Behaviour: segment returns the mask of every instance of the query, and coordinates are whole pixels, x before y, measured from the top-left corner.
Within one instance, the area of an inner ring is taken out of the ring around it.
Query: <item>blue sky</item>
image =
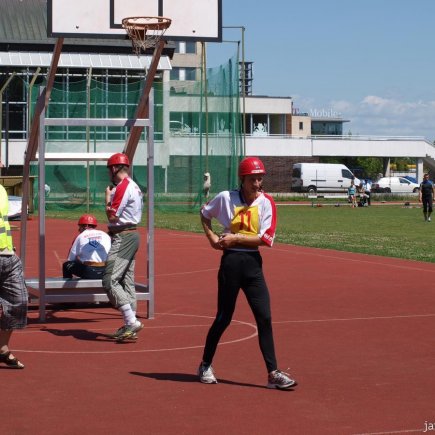
[[[305,112],[325,109],[341,113],[342,117],[352,122],[345,124],[345,133],[375,135],[424,136],[431,140],[435,140],[435,0],[270,0],[258,3],[251,0],[223,0],[223,26],[245,26],[245,60],[253,62],[253,95],[290,96],[294,101],[294,106]],[[218,65],[230,57],[236,50],[236,43],[209,43],[207,58],[209,68]],[[223,40],[241,40],[241,29],[223,29]]]

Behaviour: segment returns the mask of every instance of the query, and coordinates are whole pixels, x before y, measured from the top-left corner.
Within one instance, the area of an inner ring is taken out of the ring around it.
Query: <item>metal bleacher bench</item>
[[[89,303],[96,302],[109,302],[108,297],[102,285],[102,281],[97,279],[66,279],[60,278],[46,278],[45,283],[45,303],[60,303],[83,302]],[[39,287],[39,279],[35,278],[30,278],[25,280],[26,285],[31,299],[33,298],[40,299],[41,297]],[[135,283],[136,293],[137,300],[150,300],[150,294],[147,285],[143,284]]]

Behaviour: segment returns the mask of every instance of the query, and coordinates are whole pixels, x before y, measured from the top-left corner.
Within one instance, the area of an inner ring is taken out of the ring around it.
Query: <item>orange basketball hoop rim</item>
[[[171,24],[172,20],[164,17],[127,17],[122,20],[122,26],[126,31],[132,42],[134,52],[139,56],[142,49],[144,52],[146,49],[155,47],[160,40],[167,29]]]

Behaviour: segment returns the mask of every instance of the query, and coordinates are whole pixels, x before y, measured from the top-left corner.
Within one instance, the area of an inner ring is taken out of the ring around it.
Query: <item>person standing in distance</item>
[[[137,304],[134,275],[135,257],[139,247],[140,239],[137,227],[141,220],[143,205],[143,195],[138,186],[129,176],[130,163],[127,155],[120,153],[112,155],[108,160],[107,166],[112,184],[106,188],[106,213],[108,220],[109,233],[112,238],[112,244],[108,256],[102,282],[105,290],[113,307],[119,310],[123,316],[124,324],[111,336],[119,341],[137,339],[137,334],[144,326],[136,317]]]
[[[95,216],[88,214],[83,214],[78,221],[78,228],[79,234],[74,240],[69,252],[67,261],[63,263],[63,278],[73,278],[73,275],[86,279],[102,279],[105,268],[107,256],[111,246],[111,240],[108,234],[103,231],[96,229],[98,222]]]
[[[367,198],[367,202],[368,206],[371,206],[371,190],[372,184],[370,180],[369,179],[365,179],[367,180],[364,180],[364,186],[365,190],[364,192]]]
[[[433,182],[429,178],[429,173],[424,173],[423,180],[420,185],[419,192],[419,202],[421,202],[423,206],[423,212],[425,221],[430,222],[431,220],[431,216],[433,209],[433,199],[435,191]]]
[[[28,294],[24,281],[22,264],[20,259],[15,253],[12,239],[10,226],[7,218],[9,206],[8,196],[4,187],[0,184],[0,303],[2,310],[0,322],[0,362],[13,369],[23,369],[24,365],[12,354],[9,348],[9,343],[14,330],[26,328],[27,323],[27,308]]]
[[[262,185],[265,168],[261,160],[255,157],[246,157],[239,166],[240,189],[221,192],[201,209],[200,217],[205,234],[212,248],[223,251],[218,276],[218,304],[216,317],[208,333],[201,363],[198,369],[199,382],[210,384],[217,383],[212,363],[220,338],[231,322],[240,288],[244,292],[256,321],[260,348],[268,373],[267,388],[290,389],[297,384],[288,374],[278,370],[274,345],[269,291],[262,271],[262,260],[258,247],[263,246],[272,246],[274,239],[277,219],[275,204],[272,197],[263,192]],[[224,228],[223,234],[219,236],[213,230],[211,220],[216,218]]]

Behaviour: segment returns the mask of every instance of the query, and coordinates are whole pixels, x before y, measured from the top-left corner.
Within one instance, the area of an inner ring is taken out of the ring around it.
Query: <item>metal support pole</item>
[[[204,43],[203,60],[203,69],[204,77],[203,75],[204,83],[204,94],[205,116],[205,133],[206,149],[205,172],[209,172],[209,164],[208,160],[209,156],[209,124],[208,101],[208,94],[207,73],[206,58],[205,47]]]
[[[243,139],[243,156],[246,156],[246,114],[245,99],[246,93],[245,60],[245,27],[241,26],[242,32],[242,113],[243,119],[242,117]]]
[[[92,67],[89,67],[88,72],[87,83],[86,87],[87,103],[87,117],[91,119],[90,108],[91,104],[90,99],[90,88],[92,76]],[[90,163],[88,160],[86,170],[86,198],[87,214],[90,210]],[[87,153],[91,152],[90,151],[90,127],[86,125],[86,133]]]
[[[27,218],[27,211],[29,200],[30,166],[30,162],[35,159],[36,152],[38,147],[39,118],[41,113],[47,107],[53,86],[59,60],[62,49],[64,38],[58,38],[55,47],[52,58],[47,80],[47,85],[40,95],[37,101],[31,127],[28,136],[28,142],[24,157],[23,176],[22,203],[21,209],[23,215],[26,217],[21,219],[20,255],[23,266],[23,270],[25,270],[25,253]],[[45,199],[45,190],[44,197]]]
[[[9,146],[10,124],[10,116],[9,95],[9,91],[10,90],[6,89],[6,93],[5,114],[5,156],[4,163],[2,162],[6,168],[9,167],[9,154],[8,150]]]
[[[31,113],[32,93],[33,87],[36,80],[39,75],[41,69],[42,68],[38,67],[29,84],[28,92],[27,105],[27,135],[28,137],[30,133],[31,117]]]
[[[147,205],[147,232],[148,236],[147,251],[147,257],[148,291],[150,295],[150,299],[148,301],[148,318],[154,318],[154,272],[155,266],[154,241],[155,237],[154,230],[154,192],[155,188],[154,183],[154,91],[151,90],[148,98],[149,106],[149,118],[150,124],[148,129],[147,152]]]
[[[165,44],[165,40],[160,40],[155,47],[150,67],[147,73],[146,79],[140,102],[137,107],[134,117],[135,119],[148,118],[148,102],[149,96],[157,70],[160,58]],[[132,127],[126,142],[123,152],[132,160],[139,142],[143,127]]]
[[[245,70],[245,30],[246,30],[244,26],[223,26],[223,28],[237,29],[241,29],[241,33],[242,35],[241,39],[242,43],[242,113],[243,119],[242,117],[243,133],[243,155],[246,156],[246,112],[245,99],[246,93]]]
[[[38,179],[39,185],[39,259],[39,320],[44,323],[45,319],[45,308],[46,304],[45,291],[45,283],[46,279],[45,266],[45,239],[46,235],[45,226],[45,107],[41,113],[39,119],[39,175]]]

